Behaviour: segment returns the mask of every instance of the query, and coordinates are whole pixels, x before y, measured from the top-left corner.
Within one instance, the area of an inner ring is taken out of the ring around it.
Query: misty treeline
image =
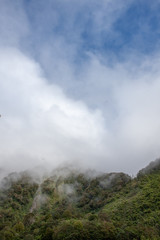
[[[77,170],[63,168],[53,171],[50,176],[44,175],[43,177],[26,171],[19,173],[12,173],[7,176],[1,181],[0,190],[0,240],[18,240],[22,239],[27,240],[89,240],[93,239],[98,240],[127,239],[160,239],[160,166],[160,161],[157,160],[139,172],[136,178],[132,179],[126,174],[122,173],[116,173],[96,174],[91,171],[85,172],[81,172]]]

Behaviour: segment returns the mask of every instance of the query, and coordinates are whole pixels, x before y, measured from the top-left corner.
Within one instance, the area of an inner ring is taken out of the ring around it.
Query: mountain
[[[58,169],[52,172],[50,176],[41,178],[28,172],[14,173],[10,174],[1,181],[0,194],[0,240],[18,240],[22,239],[27,240],[87,240],[91,239],[98,240],[114,240],[147,239],[160,239],[160,161],[157,160],[138,173],[136,178],[132,179],[126,174],[122,173],[117,173],[95,174],[91,171],[83,173],[79,171],[68,169]]]

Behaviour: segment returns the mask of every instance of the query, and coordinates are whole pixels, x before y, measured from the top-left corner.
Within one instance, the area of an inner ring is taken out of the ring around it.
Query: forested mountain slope
[[[97,175],[75,171],[68,169],[67,174],[62,170],[53,172],[50,177],[46,177],[41,180],[27,172],[19,173],[13,173],[2,180],[0,191],[0,239],[5,240],[11,239],[16,240],[22,239],[29,240],[36,239],[49,240],[53,239],[58,240],[64,240],[93,239],[98,240],[117,239],[160,239],[160,177],[159,160],[156,163],[149,167],[140,171],[136,178],[132,179],[127,175],[123,173],[113,173]]]

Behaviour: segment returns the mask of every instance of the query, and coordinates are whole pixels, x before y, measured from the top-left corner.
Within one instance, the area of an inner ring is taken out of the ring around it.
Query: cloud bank
[[[112,46],[108,52],[110,42],[125,42],[115,26],[117,21],[124,18],[128,10],[133,8],[133,1],[93,1],[92,5],[89,1],[37,1],[7,1],[0,2],[0,31],[1,35],[0,44],[0,112],[1,116],[0,121],[0,167],[12,170],[20,170],[43,164],[52,167],[68,161],[74,164],[105,171],[124,171],[130,173],[134,173],[156,158],[160,156],[160,109],[159,105],[160,99],[159,95],[160,89],[160,72],[159,67],[160,57],[157,39],[156,51],[151,54],[140,52],[139,48],[135,49],[127,44],[123,46],[122,57],[116,56],[115,52],[120,50]],[[137,37],[140,33],[136,31],[133,41],[137,47],[139,42]],[[154,3],[152,7],[154,12],[158,5]],[[143,34],[143,24],[140,30]],[[146,17],[151,20],[151,15]],[[144,27],[146,33],[146,23]]]
[[[36,161],[45,161],[52,164],[59,163],[66,160],[70,161],[75,160],[88,160],[95,157],[100,154],[101,144],[104,135],[103,120],[100,111],[90,111],[84,103],[80,101],[74,101],[65,96],[60,88],[53,84],[49,85],[43,77],[43,74],[38,64],[25,56],[19,51],[12,49],[4,49],[0,51],[0,98],[2,115],[0,128],[1,132],[0,140],[1,144],[1,152],[2,166],[4,158],[4,164],[8,161],[12,161],[11,165],[23,165],[20,167],[27,165],[35,165]]]

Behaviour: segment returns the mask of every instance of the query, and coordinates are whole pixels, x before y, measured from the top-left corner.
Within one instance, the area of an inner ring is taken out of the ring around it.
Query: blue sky
[[[70,45],[76,45],[77,50],[76,59],[86,55],[86,52],[91,52],[101,54],[108,58],[113,55],[115,58],[119,58],[126,54],[126,51],[137,51],[143,54],[151,54],[155,52],[159,46],[159,31],[160,23],[159,18],[160,4],[158,0],[151,1],[147,0],[135,1],[99,1],[98,3],[95,1],[82,1],[79,3],[76,1],[51,1],[24,1],[25,7],[24,6],[31,28],[30,38],[31,37],[33,46],[39,42],[39,44],[44,44],[55,37],[63,38],[66,43]]]
[[[99,1],[93,0],[14,0],[0,0],[0,101],[1,115],[6,117],[1,118],[0,132],[4,133],[0,136],[2,166],[17,168],[25,168],[46,162],[54,166],[65,161],[78,162],[86,167],[102,169],[108,171],[125,171],[129,173],[134,173],[156,158],[160,156],[160,146],[159,142],[160,132],[160,110],[159,106],[160,74],[159,66],[160,60],[160,0],[103,0]]]

